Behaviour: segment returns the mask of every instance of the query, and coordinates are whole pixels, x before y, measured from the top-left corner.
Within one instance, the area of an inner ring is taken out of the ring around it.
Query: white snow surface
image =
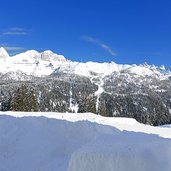
[[[68,171],[139,171],[171,171],[171,128],[169,125],[161,127],[154,127],[138,123],[136,120],[128,118],[108,118],[90,113],[75,114],[73,113],[49,113],[15,112],[0,112],[0,171],[24,171]]]
[[[91,76],[99,75],[102,77],[109,75],[114,72],[119,74],[119,73],[127,71],[128,72],[136,76],[151,76],[156,77],[162,79],[167,79],[171,74],[171,73],[165,74],[161,73],[166,69],[164,67],[158,68],[154,66],[146,65],[127,65],[117,64],[113,62],[107,63],[88,62],[84,63],[79,62],[75,62],[67,60],[63,55],[60,55],[56,54],[49,50],[40,53],[34,50],[30,50],[10,57],[6,50],[5,49],[1,47],[0,50],[0,73],[4,73],[11,72],[15,71],[16,72],[19,70],[29,75],[38,76],[40,77],[52,74],[55,70],[60,68],[61,71],[66,72],[72,72],[76,74],[88,77],[93,77]],[[162,72],[159,71],[162,70]]]

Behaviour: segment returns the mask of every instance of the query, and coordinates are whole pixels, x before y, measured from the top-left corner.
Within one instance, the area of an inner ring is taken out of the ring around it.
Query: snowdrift
[[[154,135],[149,135],[141,133],[137,133],[129,132],[124,131],[124,132],[117,135],[104,135],[98,138],[94,141],[83,147],[74,153],[71,158],[68,171],[73,171],[77,170],[86,171],[153,171],[151,170],[160,171],[171,171],[171,165],[170,161],[171,157],[171,140],[162,139]]]
[[[6,113],[0,112],[0,171],[24,171],[68,171],[115,171],[149,171],[153,170],[158,171],[171,171],[171,165],[170,161],[171,157],[171,143],[170,134],[171,128],[167,127],[156,127],[156,128],[140,124],[134,120],[123,118],[116,118],[112,119],[99,116],[88,113],[84,114],[72,114],[42,113],[18,113],[8,112]],[[156,135],[149,133],[154,131]],[[139,132],[134,132],[133,128],[137,131]],[[148,132],[147,134],[144,130]]]

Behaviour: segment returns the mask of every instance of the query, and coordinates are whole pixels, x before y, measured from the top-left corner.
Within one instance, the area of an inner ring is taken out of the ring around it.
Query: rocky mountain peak
[[[9,55],[7,51],[4,49],[6,48],[0,47],[0,58],[5,58],[9,57]]]
[[[62,62],[66,61],[65,57],[63,55],[59,55],[55,53],[51,52],[53,51],[47,50],[41,53],[41,59],[45,61],[52,61],[50,62],[57,61],[64,61]]]

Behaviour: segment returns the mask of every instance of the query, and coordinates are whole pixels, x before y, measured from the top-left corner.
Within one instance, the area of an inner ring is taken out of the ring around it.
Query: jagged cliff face
[[[154,66],[144,65],[118,65],[114,63],[104,63],[102,64],[89,62],[87,63],[79,63],[66,60],[62,55],[57,55],[50,51],[39,53],[35,51],[30,51],[11,57],[6,56],[6,60],[0,60],[0,110],[5,111],[43,111],[66,112],[91,112],[106,116],[129,117],[134,118],[141,122],[153,125],[167,124],[171,122],[171,73],[163,68],[158,68]]]

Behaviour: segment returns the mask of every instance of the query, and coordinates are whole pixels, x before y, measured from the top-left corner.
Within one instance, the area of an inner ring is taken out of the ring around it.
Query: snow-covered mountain
[[[28,75],[41,76],[50,75],[55,69],[53,66],[53,64],[58,66],[56,67],[58,67],[66,62],[66,60],[62,55],[58,55],[50,51],[45,51],[41,53],[38,52],[34,50],[30,50],[20,54],[13,56],[10,57],[7,52],[4,48],[1,48],[0,51],[0,73],[4,73],[3,74],[10,72],[15,72],[20,71]]]
[[[166,71],[164,67],[160,67],[152,66],[146,64],[142,65],[125,65],[117,64],[113,62],[109,63],[102,63],[88,62],[84,63],[74,62],[66,59],[64,56],[56,54],[49,50],[40,53],[34,50],[30,50],[20,54],[13,56],[10,57],[7,52],[2,46],[0,49],[0,73],[4,73],[17,71],[21,71],[29,75],[40,76],[50,75],[51,74],[57,70],[59,70],[65,72],[70,72],[74,73],[78,75],[89,77],[93,77],[94,75],[98,75],[102,77],[109,75],[115,72],[119,74],[121,73],[125,73],[134,74],[137,76],[152,76],[157,77],[164,78],[171,75],[170,73],[165,72],[165,74],[163,74],[165,70]]]
[[[116,64],[115,62],[105,63],[88,62],[84,63],[67,60],[64,56],[56,54],[49,50],[40,53],[34,50],[32,50],[10,57],[3,47],[0,51],[1,56],[0,61],[0,110],[35,111],[75,112],[91,112],[107,116],[114,116],[131,117],[136,119],[141,122],[154,125],[167,124],[171,123],[171,72],[167,70],[163,67],[159,67],[152,65],[145,64],[141,65],[136,65]]]

